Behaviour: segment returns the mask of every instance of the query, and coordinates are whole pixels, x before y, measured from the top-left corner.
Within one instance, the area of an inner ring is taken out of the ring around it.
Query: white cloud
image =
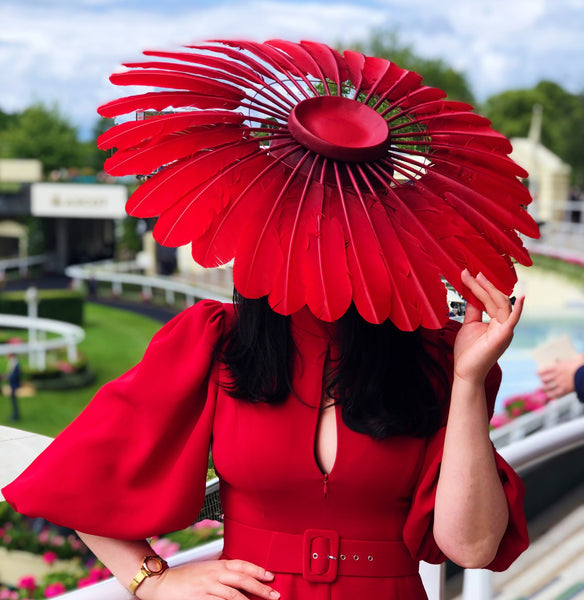
[[[441,58],[467,73],[476,93],[480,98],[511,87],[534,85],[540,79],[562,77],[567,88],[573,91],[584,90],[584,74],[581,67],[584,48],[584,0],[443,0],[440,4],[430,0],[349,0],[335,3],[322,0],[307,2],[273,0],[194,2],[182,0],[169,0],[165,2],[120,0],[3,0],[0,36],[0,109],[18,112],[35,101],[57,102],[64,113],[87,131],[95,123],[97,105],[119,94],[107,81],[108,76],[122,61],[138,59],[144,48],[170,49],[182,44],[217,37],[262,39],[280,37],[296,40],[304,38],[336,44],[363,38],[375,27],[395,28],[403,41],[412,43],[415,50],[424,55]]]

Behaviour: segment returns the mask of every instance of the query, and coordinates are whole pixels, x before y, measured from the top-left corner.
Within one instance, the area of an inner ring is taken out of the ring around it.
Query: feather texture
[[[531,260],[517,232],[537,238],[537,226],[525,208],[532,198],[519,180],[528,174],[509,158],[510,142],[465,103],[446,100],[444,91],[423,85],[420,76],[389,61],[348,50],[343,53],[315,42],[221,40],[190,46],[181,52],[146,51],[147,60],[126,63],[129,70],[111,76],[114,85],[154,87],[151,91],[109,102],[99,109],[103,116],[114,117],[136,111],[152,111],[145,120],[118,125],[98,138],[100,147],[118,149],[105,165],[110,174],[153,174],[128,200],[127,212],[138,217],[158,217],[153,236],[162,244],[173,246],[191,244],[194,261],[208,267],[234,260],[234,284],[247,297],[267,296],[273,310],[289,315],[306,305],[321,320],[339,320],[353,301],[362,317],[375,324],[389,318],[402,330],[441,327],[448,317],[444,279],[478,307],[480,303],[462,284],[461,271],[482,272],[507,294],[516,282],[513,259],[528,265]],[[355,103],[364,103],[378,114],[367,113],[373,131],[370,143]],[[331,121],[326,104],[315,99],[322,94],[344,96],[334,100],[339,111]],[[351,131],[359,132],[359,145],[369,159],[353,158]]]

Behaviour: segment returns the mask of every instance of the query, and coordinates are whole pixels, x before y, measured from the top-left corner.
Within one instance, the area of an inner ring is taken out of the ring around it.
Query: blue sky
[[[424,56],[443,59],[466,74],[478,100],[505,90],[532,86],[542,79],[557,81],[572,92],[584,92],[584,0],[200,0],[0,0],[0,108],[8,112],[21,110],[34,102],[57,103],[60,109],[85,134],[96,121],[95,109],[101,103],[118,96],[118,92],[108,81],[108,76],[123,60],[136,60],[145,48],[169,49],[210,38],[245,38],[259,40],[277,37],[293,40],[308,39],[339,45],[366,38],[375,27],[396,31],[402,41],[412,45],[416,52]]]

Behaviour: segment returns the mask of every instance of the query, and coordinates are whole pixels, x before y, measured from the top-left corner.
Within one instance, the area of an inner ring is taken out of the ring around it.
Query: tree
[[[103,171],[105,159],[109,156],[109,152],[98,149],[96,143],[98,137],[109,129],[115,124],[114,119],[103,118],[99,118],[95,123],[92,133],[92,141],[84,143],[87,158],[86,159],[86,165],[91,168],[95,173]]]
[[[509,137],[526,137],[529,131],[534,105],[539,103],[543,109],[541,143],[573,167],[573,180],[581,184],[584,180],[584,94],[576,95],[567,92],[558,84],[543,80],[533,88],[507,91],[489,98],[485,104],[483,112],[491,119],[494,127]]]
[[[7,128],[10,123],[13,118],[14,120],[14,115],[7,113],[0,109],[0,132],[1,132]]]
[[[83,148],[78,139],[77,130],[61,115],[56,107],[48,108],[41,104],[35,104],[14,117],[4,130],[0,132],[2,153],[6,158],[35,158],[41,160],[45,172],[63,168],[78,167],[83,165]]]
[[[474,98],[469,84],[465,75],[455,70],[441,59],[428,59],[418,56],[410,45],[400,42],[398,34],[393,31],[375,30],[368,41],[351,43],[352,48],[365,54],[388,59],[403,68],[417,72],[423,77],[423,84],[445,90],[450,99],[458,100],[474,104]]]

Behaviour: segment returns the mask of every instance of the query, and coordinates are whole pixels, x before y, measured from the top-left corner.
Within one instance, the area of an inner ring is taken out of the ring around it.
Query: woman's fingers
[[[514,313],[516,313],[511,323],[516,323],[521,313],[523,303],[523,299],[519,300],[515,308],[512,305],[510,299],[493,284],[480,272],[475,278],[466,269],[461,273],[462,281],[484,306],[487,313],[491,318],[495,318],[501,323],[506,321]]]
[[[227,569],[243,573],[262,580],[268,581],[274,579],[274,574],[255,564],[244,560],[236,559],[222,561]]]
[[[270,581],[274,579],[274,575],[268,571],[257,565],[241,560],[224,561],[226,569],[219,578],[220,583],[234,588],[248,592],[256,596],[270,600],[275,600],[279,598],[280,594],[269,586],[261,582],[266,581]]]

